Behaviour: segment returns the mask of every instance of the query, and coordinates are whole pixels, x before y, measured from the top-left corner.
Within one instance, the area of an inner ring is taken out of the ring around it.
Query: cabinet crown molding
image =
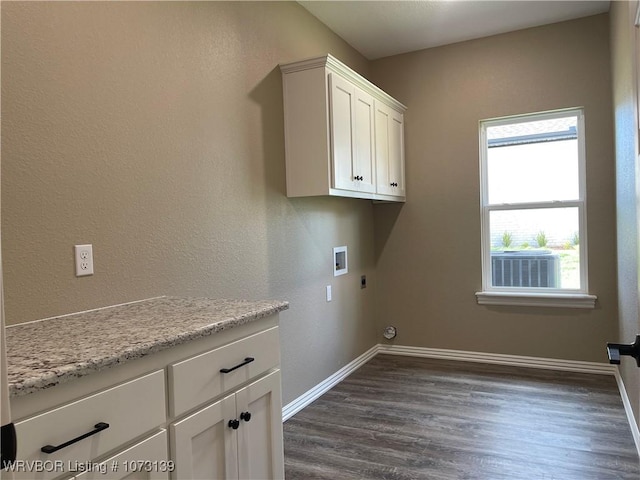
[[[283,74],[323,67],[327,68],[332,71],[339,74],[361,88],[364,89],[375,98],[382,101],[403,113],[407,110],[406,106],[388,94],[364,77],[330,54],[326,54],[321,56],[290,63],[280,64],[280,69]]]

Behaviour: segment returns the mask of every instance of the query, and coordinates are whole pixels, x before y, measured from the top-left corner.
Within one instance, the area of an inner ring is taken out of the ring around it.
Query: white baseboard
[[[613,365],[595,362],[572,361],[568,360],[500,354],[441,349],[392,345],[384,345],[378,344],[378,353],[383,354],[400,355],[462,361],[491,364],[495,364],[524,367],[597,374],[615,375],[617,368]]]
[[[637,450],[640,457],[640,432],[618,368],[614,365],[604,363],[576,361],[500,354],[406,346],[377,344],[332,375],[285,406],[282,413],[284,422],[317,399],[372,358],[378,354],[397,355],[474,362],[479,363],[494,364],[584,373],[611,375],[615,377],[620,393],[631,431]]]
[[[620,392],[622,400],[634,440],[639,457],[640,457],[640,429],[638,428],[638,424],[634,416],[634,415],[630,400],[628,396],[621,376],[618,368],[616,368],[615,375],[616,381],[618,385]]]
[[[283,422],[287,420],[296,413],[303,409],[329,390],[334,386],[359,368],[376,355],[378,350],[378,345],[376,345],[336,372],[329,377],[288,404],[282,410]]]

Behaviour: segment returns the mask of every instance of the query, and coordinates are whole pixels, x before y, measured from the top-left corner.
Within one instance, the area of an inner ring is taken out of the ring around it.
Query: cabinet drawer
[[[46,468],[42,471],[20,471],[15,474],[15,479],[48,479],[67,473],[78,463],[88,462],[161,425],[166,421],[165,392],[164,371],[158,371],[16,423],[16,429],[18,444],[17,459],[26,461],[27,465],[37,465],[43,462],[56,468]],[[52,453],[43,453],[40,448],[47,446],[58,446],[96,430],[96,426],[101,423],[109,424],[107,428],[62,448]]]
[[[169,478],[169,472],[173,470],[173,463],[168,460],[167,443],[167,430],[163,430],[123,451],[99,463],[90,465],[90,469],[76,476],[74,480],[119,480],[123,479],[148,480],[165,480]]]
[[[278,326],[264,331],[197,356],[169,366],[167,371],[170,384],[170,412],[172,417],[178,416],[194,407],[205,403],[227,391],[279,365],[280,359],[279,353]],[[227,373],[222,373],[221,369],[232,369],[239,365],[243,365]],[[254,359],[249,363],[243,364],[249,358]]]

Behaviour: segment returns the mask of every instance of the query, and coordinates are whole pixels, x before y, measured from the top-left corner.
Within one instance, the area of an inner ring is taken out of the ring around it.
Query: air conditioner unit
[[[492,283],[493,287],[537,287],[560,288],[560,256],[549,250],[536,250],[534,251],[509,251],[491,252]]]

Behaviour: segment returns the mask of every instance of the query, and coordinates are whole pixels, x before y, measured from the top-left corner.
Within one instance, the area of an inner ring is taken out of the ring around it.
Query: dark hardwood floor
[[[522,480],[579,480],[640,479],[640,464],[615,379],[610,376],[386,355],[378,355],[342,382],[284,424],[286,480],[309,479],[345,480],[353,479]]]

